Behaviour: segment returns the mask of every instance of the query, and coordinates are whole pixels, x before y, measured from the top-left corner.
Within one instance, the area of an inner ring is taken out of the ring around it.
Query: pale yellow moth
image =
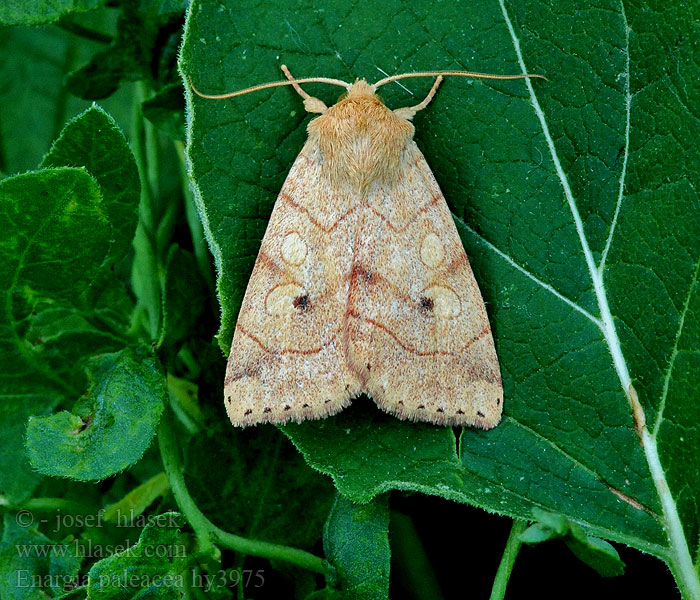
[[[294,79],[283,65],[287,79],[227,94],[199,96],[221,99],[280,85],[292,85],[303,98],[306,111],[321,114],[308,124],[308,139],[295,161],[277,198],[240,310],[228,360],[224,391],[227,412],[233,425],[246,426],[263,422],[281,423],[319,418],[339,412],[361,393],[367,393],[380,408],[400,418],[446,425],[469,425],[489,429],[500,423],[503,395],[499,365],[485,307],[449,209],[428,164],[413,139],[412,117],[430,103],[444,75],[506,79],[542,76],[534,75],[493,75],[455,71],[415,73],[387,77],[370,86],[363,78],[351,84],[328,78]],[[389,110],[376,95],[377,88],[400,78],[437,76],[428,97],[415,106]],[[301,89],[299,83],[320,82],[344,87],[348,91],[330,108]]]

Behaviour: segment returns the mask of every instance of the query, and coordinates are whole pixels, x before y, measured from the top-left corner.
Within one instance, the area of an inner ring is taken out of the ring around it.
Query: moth
[[[281,67],[287,79],[227,94],[209,95],[194,91],[205,98],[221,99],[280,85],[293,85],[308,112],[320,114],[308,123],[308,138],[289,173],[277,198],[241,307],[228,359],[224,390],[226,410],[233,425],[242,426],[321,418],[339,412],[361,393],[367,393],[381,409],[400,418],[443,425],[466,425],[489,429],[500,423],[503,395],[499,364],[484,303],[450,212],[434,176],[414,140],[413,116],[430,103],[444,75],[514,79],[537,75],[492,75],[454,71],[402,74],[370,84],[363,78],[351,84],[330,78],[294,79],[285,66]],[[417,105],[390,110],[375,93],[379,87],[403,77],[437,76],[429,95]],[[319,82],[345,87],[346,91],[331,108],[302,90],[300,83]]]

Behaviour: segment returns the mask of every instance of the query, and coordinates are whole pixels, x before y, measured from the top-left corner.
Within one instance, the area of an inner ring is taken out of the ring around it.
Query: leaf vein
[[[465,223],[463,219],[453,214],[453,218],[458,222],[460,226],[469,231],[479,238],[487,247],[531,280],[580,313],[602,330],[603,326],[602,322],[578,304],[564,295],[549,284],[543,281],[519,264],[512,258],[483,237]]]
[[[622,168],[619,180],[618,196],[612,221],[598,268],[601,278],[605,267],[607,256],[611,246],[624,196],[624,190],[629,154],[631,117],[630,68],[630,28],[628,24],[624,8],[622,6],[622,15],[625,34],[625,52],[626,58],[625,75],[625,139]]]
[[[601,275],[594,263],[593,256],[584,231],[580,214],[567,177],[559,158],[546,118],[535,93],[530,79],[525,79],[533,108],[539,121],[550,152],[553,163],[570,209],[589,271],[600,310],[604,336],[612,356],[615,368],[624,392],[633,410],[630,391],[631,379],[609,306],[606,292]],[[670,557],[669,561],[680,587],[689,595],[700,598],[700,578],[694,568],[685,533],[674,497],[671,493],[661,461],[655,437],[642,425],[639,435],[649,469],[663,509],[664,525],[669,543]],[[498,0],[512,40],[514,49],[523,74],[527,72],[519,40],[509,16],[503,0]],[[620,5],[622,17],[626,20],[624,6],[621,0]]]
[[[700,256],[697,257],[693,275],[680,315],[678,328],[675,337],[673,347],[664,379],[663,387],[658,410],[652,432],[652,436],[656,438],[663,420],[663,416],[669,389],[671,376],[676,359],[679,355],[679,351],[678,347],[685,323],[685,319],[689,308],[691,298],[698,281],[698,275],[700,271]]]

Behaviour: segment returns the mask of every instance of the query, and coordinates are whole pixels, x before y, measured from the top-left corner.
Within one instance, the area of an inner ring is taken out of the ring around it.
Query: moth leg
[[[282,65],[281,68],[285,76],[292,82],[292,86],[303,99],[306,112],[324,114],[328,108],[322,100],[311,96],[307,93],[295,82],[294,78],[291,74],[286,65]]]
[[[409,107],[400,108],[393,111],[396,115],[407,120],[411,120],[418,111],[425,109],[432,100],[437,90],[443,79],[440,75],[436,80],[428,94],[423,101],[416,105]]]

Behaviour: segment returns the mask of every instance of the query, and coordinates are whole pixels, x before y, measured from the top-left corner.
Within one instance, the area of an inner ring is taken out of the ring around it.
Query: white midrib
[[[597,268],[585,234],[580,214],[566,175],[562,166],[544,114],[539,103],[530,79],[525,79],[533,108],[539,120],[559,179],[572,215],[593,286],[600,312],[602,331],[612,357],[615,369],[626,397],[630,396],[630,377],[611,313],[603,280],[603,271]],[[653,481],[662,506],[664,527],[669,541],[669,553],[668,560],[684,597],[700,600],[700,580],[695,570],[675,501],[670,491],[660,459],[655,437],[643,425],[640,432],[640,438]],[[503,0],[498,1],[511,37],[522,73],[528,73],[523,57],[518,39]],[[621,5],[625,28],[627,23],[623,5]],[[620,182],[620,188],[623,189],[624,182]],[[615,218],[619,208],[618,203]],[[625,49],[629,52],[629,46]]]

